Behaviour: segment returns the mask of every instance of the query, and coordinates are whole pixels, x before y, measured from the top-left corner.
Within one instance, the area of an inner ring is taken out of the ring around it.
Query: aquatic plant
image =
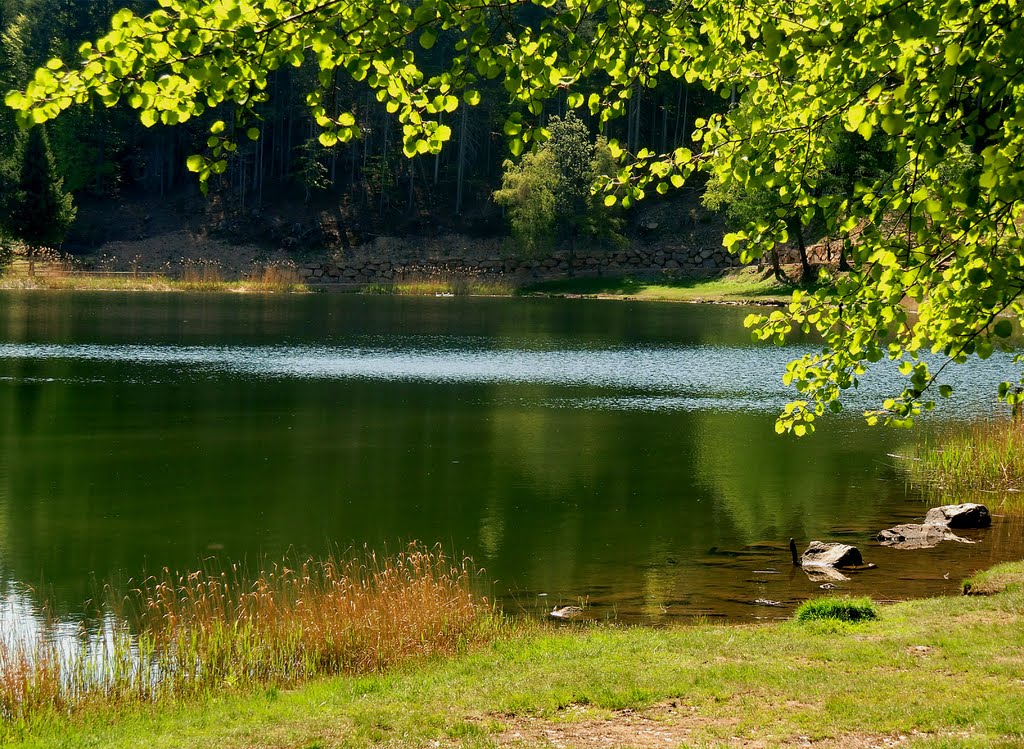
[[[907,465],[914,482],[944,494],[953,495],[974,492],[1011,492],[1024,488],[1024,419],[989,419],[976,422],[938,439],[929,439],[917,448],[915,459]]]
[[[439,549],[412,545],[402,552],[382,559],[374,553],[270,564],[252,578],[237,564],[223,569],[174,573],[168,570],[145,580],[121,599],[116,616],[105,616],[97,629],[72,640],[43,637],[0,642],[0,720],[22,724],[51,710],[66,714],[91,702],[134,702],[195,696],[229,688],[290,686],[320,675],[381,671],[409,659],[440,654],[449,655],[499,634],[504,624],[488,599],[474,591],[474,573],[470,561],[453,562]]]

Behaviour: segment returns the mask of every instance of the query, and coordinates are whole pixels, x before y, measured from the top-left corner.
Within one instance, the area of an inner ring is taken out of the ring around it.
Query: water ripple
[[[787,361],[810,351],[810,347],[698,346],[539,350],[481,348],[478,340],[447,338],[445,346],[402,338],[398,346],[339,346],[213,346],[51,344],[0,344],[0,362],[61,360],[185,368],[192,377],[231,376],[249,379],[360,380],[454,384],[466,383],[539,385],[612,389],[620,394],[599,398],[553,399],[546,402],[555,407],[609,408],[616,410],[702,410],[710,408],[762,411],[776,410],[794,394],[780,382]],[[974,410],[991,407],[995,382],[1017,377],[1009,354],[998,354],[985,361],[973,361],[969,367],[951,367],[943,380],[959,389],[956,407]],[[878,398],[901,390],[903,379],[892,364],[876,366],[845,399],[851,406],[874,405]],[[39,381],[48,378],[8,375],[2,380]]]

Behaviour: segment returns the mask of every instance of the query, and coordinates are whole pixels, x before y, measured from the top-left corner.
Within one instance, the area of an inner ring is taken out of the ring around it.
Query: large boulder
[[[991,516],[988,509],[985,505],[974,503],[964,503],[953,505],[948,505],[930,509],[925,518],[925,524],[955,528],[983,528],[991,526]]]
[[[801,556],[801,567],[810,567],[838,568],[849,567],[858,567],[863,565],[863,560],[860,552],[856,547],[844,544],[812,541]]]

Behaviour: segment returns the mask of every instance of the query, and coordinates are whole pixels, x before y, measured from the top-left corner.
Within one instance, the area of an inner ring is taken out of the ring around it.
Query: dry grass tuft
[[[49,711],[65,713],[95,702],[120,704],[207,694],[227,688],[291,686],[316,676],[383,670],[409,659],[435,655],[450,655],[497,635],[505,625],[489,601],[473,591],[473,572],[468,560],[452,562],[439,550],[413,545],[401,553],[381,560],[372,552],[346,558],[308,559],[297,564],[284,562],[271,565],[251,578],[236,564],[225,570],[162,574],[145,581],[125,598],[120,616],[106,617],[99,631],[79,636],[70,649],[66,640],[0,643],[0,717],[20,724]]]
[[[305,287],[294,264],[290,262],[275,262],[257,267],[246,276],[243,283],[247,290],[260,291],[288,291],[305,290]]]

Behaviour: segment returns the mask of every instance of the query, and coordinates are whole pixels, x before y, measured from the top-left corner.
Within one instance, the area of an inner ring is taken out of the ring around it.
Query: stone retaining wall
[[[627,273],[677,273],[710,272],[740,265],[738,258],[728,255],[722,247],[692,248],[626,249],[618,251],[581,251],[574,254],[564,251],[537,258],[474,258],[460,255],[423,259],[373,258],[346,259],[301,265],[298,269],[302,281],[312,284],[351,284],[388,283],[450,275],[478,277],[506,277],[520,281],[571,275],[584,276],[619,275]]]

